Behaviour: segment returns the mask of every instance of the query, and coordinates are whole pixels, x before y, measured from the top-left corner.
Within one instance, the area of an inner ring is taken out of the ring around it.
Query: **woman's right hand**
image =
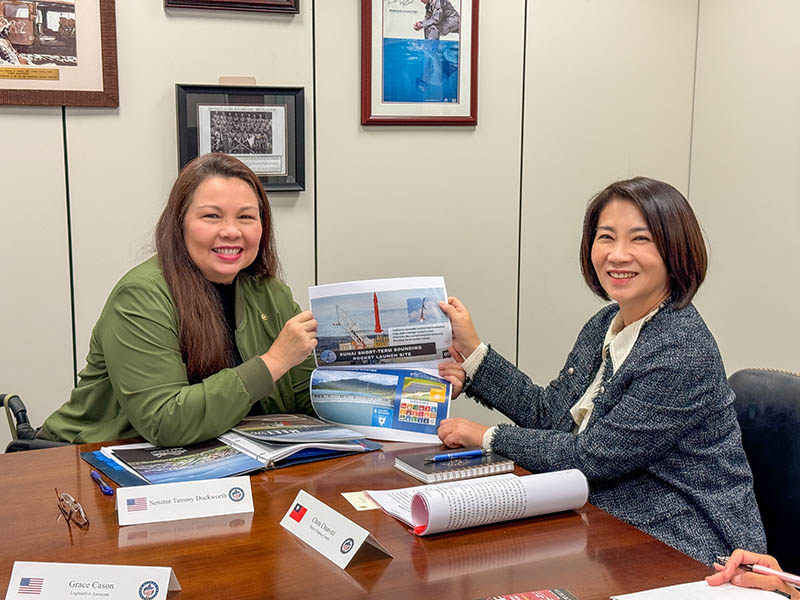
[[[757,564],[777,571],[781,570],[778,561],[771,556],[738,549],[732,553],[724,566],[714,563],[715,574],[706,577],[707,582],[713,586],[728,582],[741,587],[755,588],[770,591],[779,591],[789,595],[792,600],[800,600],[800,592],[776,577],[743,571],[737,567],[743,564]]]
[[[449,318],[452,324],[453,336],[453,346],[464,358],[468,358],[481,342],[467,309],[456,297],[449,297],[447,303],[443,302],[439,303],[440,308]]]
[[[449,346],[449,351],[454,361],[443,362],[438,365],[439,376],[445,379],[451,383],[451,400],[455,400],[460,394],[464,386],[466,379],[466,374],[463,368],[464,357],[457,352],[453,346]]]
[[[304,361],[317,345],[317,322],[310,311],[304,311],[286,321],[280,333],[267,352],[261,356],[270,372],[274,382],[290,369]]]

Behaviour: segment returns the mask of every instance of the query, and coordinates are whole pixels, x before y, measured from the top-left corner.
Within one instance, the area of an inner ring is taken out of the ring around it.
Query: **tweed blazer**
[[[499,425],[492,441],[492,449],[534,473],[573,468],[583,471],[590,483],[589,502],[702,562],[710,565],[716,556],[740,547],[765,553],[766,541],[752,486],[752,474],[743,450],[731,391],[716,342],[693,304],[679,310],[670,302],[644,326],[629,356],[615,372],[609,355],[600,392],[586,430],[576,435],[569,409],[579,400],[600,368],[602,343],[619,306],[612,304],[601,310],[585,324],[558,377],[545,387],[539,386],[491,348],[464,391],[488,407],[498,409],[517,425]]]

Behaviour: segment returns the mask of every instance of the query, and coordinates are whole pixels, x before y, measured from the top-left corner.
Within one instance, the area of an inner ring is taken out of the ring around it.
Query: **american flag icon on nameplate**
[[[138,497],[134,498],[130,498],[126,500],[127,512],[134,512],[147,510],[147,501],[146,497]]]
[[[18,594],[39,595],[42,591],[44,580],[44,578],[34,577],[24,577],[20,579]]]

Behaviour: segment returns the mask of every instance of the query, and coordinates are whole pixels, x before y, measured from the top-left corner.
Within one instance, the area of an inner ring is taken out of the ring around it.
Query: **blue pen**
[[[476,449],[472,450],[462,451],[444,454],[440,454],[429,457],[425,459],[425,462],[440,462],[463,458],[470,458],[482,456],[488,453],[488,451],[484,449]]]
[[[109,496],[114,495],[114,490],[105,482],[101,476],[96,470],[91,470],[91,477],[97,484],[100,488],[103,494]]]

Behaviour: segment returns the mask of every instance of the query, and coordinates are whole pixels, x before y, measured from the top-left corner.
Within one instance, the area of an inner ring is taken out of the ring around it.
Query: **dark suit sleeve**
[[[465,389],[465,393],[484,405],[498,410],[521,427],[546,429],[555,427],[562,415],[564,403],[558,398],[552,383],[545,388],[536,384],[528,376],[490,347],[488,352],[474,376]]]
[[[513,459],[523,467],[536,472],[573,468],[581,470],[589,480],[609,480],[646,466],[660,459],[683,437],[709,419],[713,404],[712,399],[719,396],[715,390],[719,383],[714,373],[707,371],[703,360],[674,360],[674,353],[664,350],[646,360],[636,361],[644,366],[608,412],[594,416],[588,428],[581,434],[538,427],[527,427],[524,421],[516,421],[521,427],[500,425],[493,439],[492,446],[494,450]],[[602,413],[601,403],[614,400],[601,395],[595,401],[595,412]]]

